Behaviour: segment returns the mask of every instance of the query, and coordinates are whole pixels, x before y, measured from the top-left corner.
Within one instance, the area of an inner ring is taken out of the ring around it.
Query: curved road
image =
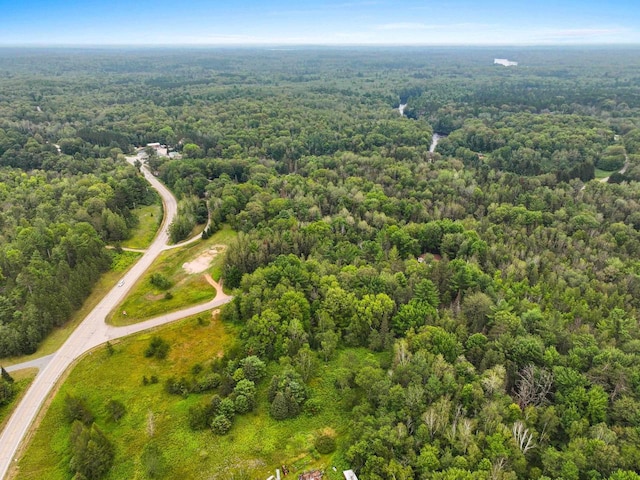
[[[123,277],[124,283],[121,287],[114,286],[78,326],[60,348],[41,369],[10,418],[0,436],[0,480],[6,476],[20,445],[42,406],[57,382],[74,360],[93,348],[107,341],[135,333],[167,323],[214,308],[230,301],[231,297],[224,294],[218,285],[216,297],[210,302],[168,314],[143,322],[124,327],[113,327],[105,323],[106,315],[121,302],[131,288],[162,251],[176,246],[169,246],[168,226],[177,213],[177,201],[168,189],[143,166],[142,171],[145,177],[161,196],[164,208],[164,218],[157,236],[141,258]],[[135,157],[127,157],[127,161],[132,164],[141,158],[140,153]],[[179,245],[197,240],[197,237]]]

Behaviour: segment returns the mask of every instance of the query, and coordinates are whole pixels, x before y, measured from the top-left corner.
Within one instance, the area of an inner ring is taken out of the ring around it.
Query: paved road
[[[6,371],[10,372],[23,369],[32,368],[37,368],[41,370],[45,367],[54,356],[56,354],[52,354],[44,356],[35,359],[18,364],[5,367]]]
[[[122,277],[124,284],[113,288],[87,316],[38,374],[11,416],[0,436],[0,479],[4,478],[10,467],[21,443],[44,402],[61,376],[73,361],[89,350],[109,340],[138,332],[219,306],[229,301],[231,297],[225,295],[219,287],[215,299],[210,302],[143,322],[125,327],[108,326],[105,322],[106,315],[121,302],[131,288],[150,266],[157,256],[164,250],[172,247],[168,245],[168,226],[177,213],[177,201],[170,191],[143,167],[143,175],[161,195],[164,207],[164,218],[158,234],[152,244],[137,263]],[[128,157],[127,160],[132,164],[141,157]]]

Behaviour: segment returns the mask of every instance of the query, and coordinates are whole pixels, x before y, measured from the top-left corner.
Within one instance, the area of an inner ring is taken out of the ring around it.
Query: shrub
[[[181,395],[186,396],[189,392],[191,390],[188,381],[183,377],[178,380],[174,377],[171,377],[166,380],[165,385],[165,391],[170,394],[177,395]]]
[[[312,399],[307,400],[304,405],[304,409],[305,413],[309,416],[313,416],[318,414],[321,410],[322,405],[320,401],[319,400],[315,398],[310,398]]]
[[[220,403],[219,408],[219,412],[223,415],[230,419],[234,417],[235,411],[235,406],[234,401],[230,398],[224,398]]]
[[[198,405],[194,405],[189,408],[188,417],[189,425],[191,429],[196,431],[200,430],[204,430],[209,425],[212,414],[212,409],[211,405],[206,405],[200,404]]]
[[[232,425],[230,420],[226,416],[222,415],[218,415],[212,420],[211,424],[211,428],[214,433],[218,435],[224,435],[230,431]]]
[[[235,399],[234,403],[235,411],[240,414],[247,413],[251,408],[249,401],[245,395],[238,395]]]
[[[328,454],[333,452],[336,448],[336,443],[334,438],[328,435],[321,435],[315,439],[315,447],[318,452],[322,454]]]
[[[153,357],[160,359],[164,359],[167,357],[170,347],[169,343],[161,337],[157,336],[153,336],[148,347],[147,348],[144,353],[144,356],[148,358]]]
[[[166,290],[170,288],[173,284],[168,278],[163,275],[159,273],[153,273],[150,278],[150,283],[155,287],[161,290]]]
[[[65,398],[65,415],[68,421],[71,423],[78,421],[87,426],[94,422],[94,417],[82,399],[72,396],[67,394]]]
[[[219,374],[215,373],[208,373],[203,376],[198,378],[194,387],[194,392],[203,392],[212,390],[218,387],[221,382],[221,378]]]
[[[106,407],[107,413],[110,420],[114,422],[118,422],[122,418],[126,412],[126,408],[124,404],[118,400],[112,399],[107,402]]]
[[[245,378],[254,382],[257,382],[263,378],[266,374],[266,367],[264,362],[255,356],[249,356],[240,361],[240,366],[244,373]]]

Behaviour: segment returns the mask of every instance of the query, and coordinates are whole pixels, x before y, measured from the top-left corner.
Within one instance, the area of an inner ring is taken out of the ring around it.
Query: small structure
[[[315,471],[308,472],[301,474],[298,476],[298,480],[321,480],[323,477],[323,472],[319,470],[313,470]]]
[[[356,475],[353,471],[354,470],[345,470],[347,471],[343,471],[343,473],[345,477],[346,480],[358,480],[357,476]]]
[[[507,59],[501,59],[498,58],[494,59],[494,64],[502,65],[506,67],[513,66],[517,66],[518,64],[518,62],[511,61]]]

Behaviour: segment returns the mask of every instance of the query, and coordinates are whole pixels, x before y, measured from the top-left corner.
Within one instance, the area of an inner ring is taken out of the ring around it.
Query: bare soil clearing
[[[193,260],[189,262],[184,263],[182,266],[185,271],[190,274],[193,274],[205,272],[209,267],[213,259],[225,249],[225,245],[214,245],[207,251],[203,252],[200,256]]]

